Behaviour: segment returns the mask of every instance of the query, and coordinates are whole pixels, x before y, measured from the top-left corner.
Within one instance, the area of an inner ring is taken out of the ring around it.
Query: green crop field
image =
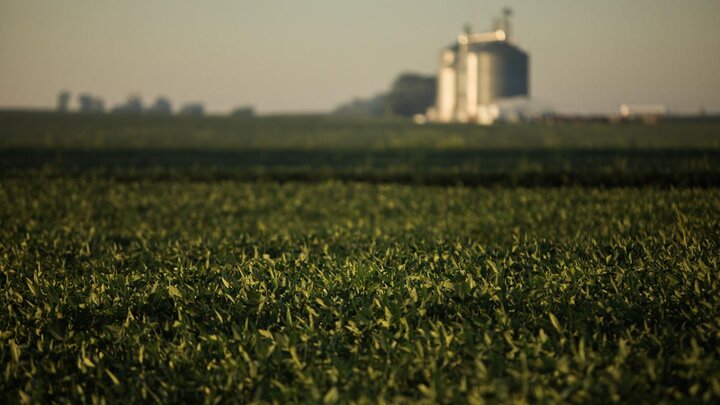
[[[483,128],[456,126],[416,126],[400,121],[348,121],[319,117],[284,117],[253,119],[92,116],[4,112],[0,120],[0,403],[131,403],[350,403],[718,403],[720,390],[720,121],[665,121],[657,125],[529,124]]]

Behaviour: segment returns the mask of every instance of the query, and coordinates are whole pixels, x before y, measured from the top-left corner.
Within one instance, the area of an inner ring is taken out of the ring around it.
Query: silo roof
[[[467,51],[473,52],[490,51],[504,49],[512,49],[517,51],[521,53],[527,53],[511,43],[507,41],[487,41],[485,42],[478,42],[470,44]],[[459,46],[456,42],[447,48],[457,53]]]

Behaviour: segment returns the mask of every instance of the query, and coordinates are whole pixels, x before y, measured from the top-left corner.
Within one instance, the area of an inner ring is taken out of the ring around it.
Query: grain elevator
[[[429,111],[428,118],[438,122],[467,122],[485,124],[494,122],[497,115],[498,105],[502,105],[503,100],[526,98],[530,97],[529,86],[529,55],[512,42],[510,22],[511,10],[505,9],[501,18],[496,19],[490,32],[472,33],[468,27],[458,35],[456,42],[442,51],[437,83],[438,88],[435,108]]]

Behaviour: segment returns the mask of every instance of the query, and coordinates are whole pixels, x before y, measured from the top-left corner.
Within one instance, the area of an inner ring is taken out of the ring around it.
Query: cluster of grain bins
[[[436,122],[452,122],[490,124],[509,115],[522,119],[527,112],[535,110],[529,100],[529,55],[512,42],[510,34],[510,10],[505,9],[502,18],[496,20],[492,31],[483,33],[473,33],[468,29],[458,35],[456,42],[442,51],[440,69],[438,75],[436,105],[428,110],[427,119]],[[528,106],[523,106],[523,100],[527,100]],[[512,110],[505,111],[510,105]]]

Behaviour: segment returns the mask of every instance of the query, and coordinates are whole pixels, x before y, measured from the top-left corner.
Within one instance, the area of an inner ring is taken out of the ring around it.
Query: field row
[[[612,125],[601,123],[573,123],[498,125],[490,127],[470,125],[417,125],[405,120],[369,120],[342,118],[327,116],[286,116],[251,118],[213,117],[178,117],[88,114],[70,114],[0,111],[0,148],[91,149],[95,150],[116,149],[245,150],[249,149],[340,150],[394,150],[417,149],[454,150],[559,149],[613,149],[632,150],[655,149],[720,149],[720,122],[717,118],[697,119],[669,119],[652,126],[635,123]]]
[[[247,150],[225,151],[199,150],[77,150],[9,149],[0,151],[0,177],[5,179],[32,177],[72,177],[101,178],[125,181],[161,180],[219,181],[223,180],[321,182],[332,180],[384,183],[483,186],[574,186],[619,187],[654,186],[671,187],[720,187],[720,151],[710,150],[497,150],[425,150],[421,149],[380,151],[374,150]]]
[[[25,399],[71,401],[124,397],[131,401],[183,402],[250,401],[388,401],[601,402],[717,401],[720,397],[720,192],[716,189],[525,189],[406,186],[327,182],[317,184],[171,181],[163,182],[74,178],[54,179],[29,178],[0,181],[0,326],[1,402]]]

